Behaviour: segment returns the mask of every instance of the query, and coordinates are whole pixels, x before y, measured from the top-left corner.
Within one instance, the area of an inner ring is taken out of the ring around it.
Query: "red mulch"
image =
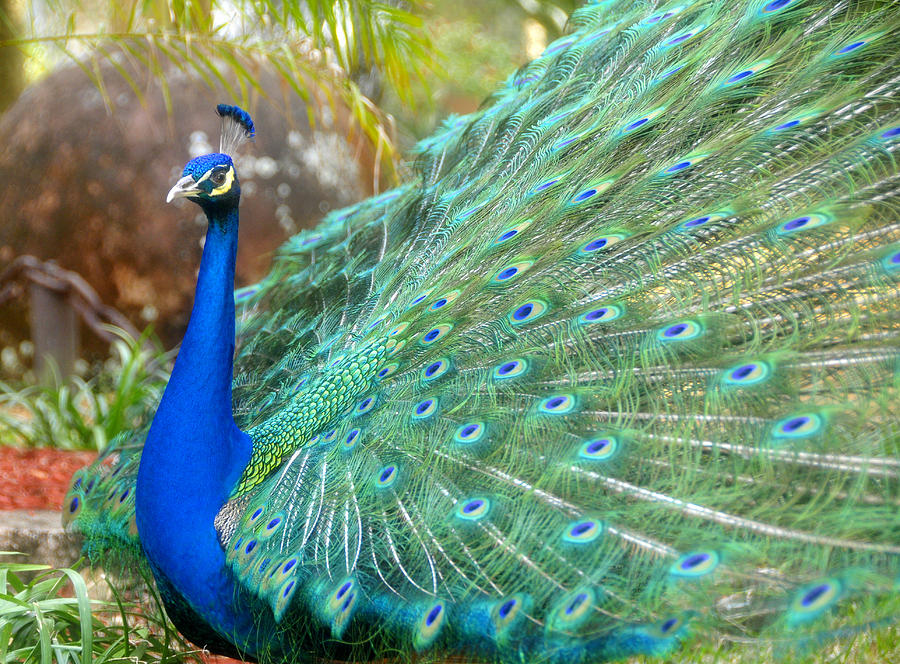
[[[62,450],[49,448],[23,449],[0,446],[0,510],[58,510],[68,489],[71,478],[75,471],[93,461],[98,454],[91,452]],[[209,664],[239,664],[236,660],[210,655],[203,658]]]
[[[67,491],[71,477],[76,470],[92,462],[98,456],[93,452],[60,450],[49,448],[23,449],[0,446],[0,511],[23,509],[33,510],[60,509],[64,497]]]

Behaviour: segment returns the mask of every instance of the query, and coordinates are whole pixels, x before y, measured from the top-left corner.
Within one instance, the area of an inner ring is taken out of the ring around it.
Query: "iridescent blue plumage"
[[[230,119],[240,126],[247,139],[252,139],[255,135],[255,129],[254,124],[249,114],[239,107],[225,104],[218,104],[216,108],[217,114],[224,119]]]
[[[216,167],[226,168],[233,165],[232,159],[228,154],[220,153],[213,153],[196,157],[186,164],[182,172],[182,176],[191,176],[195,182],[200,180],[206,174]]]
[[[225,554],[212,523],[231,493],[251,455],[252,440],[236,427],[231,410],[231,391],[235,317],[234,272],[237,246],[239,187],[231,158],[225,154],[212,154],[195,158],[185,166],[183,177],[169,193],[169,198],[186,197],[201,205],[209,219],[193,310],[171,377],[148,432],[136,479],[136,525],[142,548],[171,618],[187,637],[220,650],[230,644],[229,653],[253,653],[262,649],[256,639],[258,620],[251,612],[254,601],[226,571]]]
[[[900,225],[896,224],[900,109],[892,100],[899,18],[886,2],[757,0],[743,3],[590,3],[573,14],[570,32],[507,81],[473,116],[451,119],[418,148],[417,177],[406,185],[328,216],[319,227],[287,241],[265,281],[238,295],[236,354],[231,286],[239,188],[231,158],[219,153],[192,161],[171,193],[200,203],[210,220],[192,323],[150,433],[117,442],[104,461],[116,460],[116,475],[102,461],[75,478],[66,510],[94,553],[106,546],[148,560],[176,622],[193,640],[275,661],[375,659],[392,653],[429,662],[453,656],[497,662],[593,662],[639,654],[663,656],[696,639],[740,642],[813,652],[831,639],[890,624],[900,614],[900,464],[896,444],[900,335]],[[244,137],[254,129],[245,113],[230,109],[227,121]]]

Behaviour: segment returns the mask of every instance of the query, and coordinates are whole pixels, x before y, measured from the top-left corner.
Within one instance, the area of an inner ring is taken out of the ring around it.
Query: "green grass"
[[[827,641],[799,650],[793,649],[787,639],[783,645],[764,642],[731,643],[700,638],[686,644],[683,649],[663,659],[644,657],[639,657],[628,660],[628,664],[734,664],[893,664],[900,662],[900,625],[895,624],[865,631],[840,639]]]
[[[0,664],[14,663],[37,664],[113,664],[117,663],[178,664],[197,661],[199,653],[183,640],[155,607],[159,606],[158,601],[151,601],[148,610],[141,610],[134,601],[126,600],[111,586],[113,601],[101,601],[90,598],[86,578],[75,569],[54,569],[45,565],[15,563],[10,560],[15,554],[0,552]],[[37,575],[27,582],[21,576],[26,573]]]
[[[54,569],[44,565],[13,563],[10,554],[0,552],[0,664],[87,664],[185,664],[199,661],[199,652],[182,639],[162,615],[158,597],[151,594],[140,608],[135,600],[125,599],[111,584],[112,601],[91,600],[85,576],[73,569]],[[766,662],[868,664],[900,662],[900,627],[893,625],[834,642],[829,642],[801,654],[784,651],[767,644],[728,644],[698,640],[664,660],[640,657],[628,661],[633,664],[755,664]],[[37,572],[37,576],[26,582],[21,574]]]
[[[87,379],[74,376],[63,381],[58,377],[50,384],[27,384],[21,380],[0,383],[0,444],[30,447],[54,447],[66,449],[101,450],[118,433],[140,427],[154,410],[168,379],[171,357],[147,332],[136,340],[120,330],[113,328],[119,338],[110,347],[110,357],[94,375]]]

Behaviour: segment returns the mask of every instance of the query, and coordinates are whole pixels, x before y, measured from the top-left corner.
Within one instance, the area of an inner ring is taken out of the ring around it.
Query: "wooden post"
[[[66,296],[49,289],[40,284],[32,282],[29,288],[31,307],[31,336],[34,343],[35,373],[39,379],[46,382],[52,379],[52,372],[46,358],[50,357],[59,369],[60,377],[64,380],[73,374],[79,346],[79,326],[75,311]]]

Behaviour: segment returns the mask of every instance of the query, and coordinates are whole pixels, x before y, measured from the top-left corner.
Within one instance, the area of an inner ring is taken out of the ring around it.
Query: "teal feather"
[[[317,657],[374,658],[390,653],[437,659],[453,654],[489,661],[598,661],[636,654],[664,655],[700,637],[817,648],[825,641],[896,620],[900,606],[900,470],[896,406],[900,384],[900,225],[896,223],[900,106],[893,100],[899,20],[890,3],[758,1],[734,4],[589,3],[572,14],[569,33],[507,80],[482,109],[470,116],[450,118],[415,150],[417,178],[399,188],[327,216],[318,227],[288,240],[263,283],[239,293],[231,411],[253,447],[214,523],[225,558],[221,573],[241,596],[226,611],[245,613],[270,640],[216,632],[245,655],[279,661]],[[97,464],[77,474],[66,504],[67,519],[85,534],[87,550],[143,557],[132,501],[143,433],[118,440]],[[218,624],[188,599],[176,605],[202,637]]]

